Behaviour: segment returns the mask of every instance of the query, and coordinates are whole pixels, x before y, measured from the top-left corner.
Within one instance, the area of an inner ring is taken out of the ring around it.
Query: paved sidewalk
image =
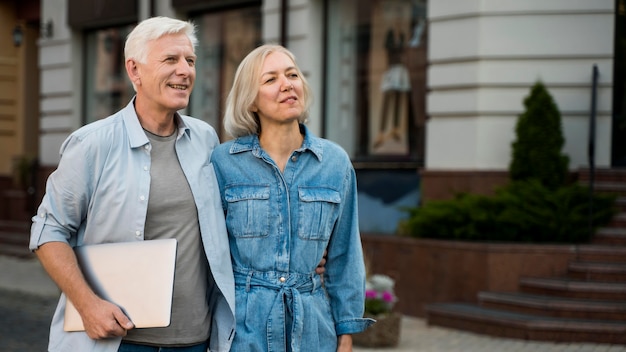
[[[34,294],[48,297],[53,296],[58,297],[60,291],[49,277],[34,255],[29,259],[25,259],[6,256],[0,256],[0,289]]]
[[[422,319],[405,317],[402,323],[402,328],[399,345],[395,348],[371,348],[355,347],[353,352],[486,352],[616,352],[626,352],[626,345],[615,345],[588,343],[560,343],[529,341],[504,338],[498,338],[445,328],[430,326]]]
[[[353,352],[481,352],[581,352],[585,351],[602,352],[626,352],[626,345],[613,345],[589,343],[559,343],[528,341],[502,338],[497,338],[450,329],[428,326],[423,319],[404,317],[402,324],[401,338],[398,346],[394,348],[371,348],[355,347]],[[44,297],[58,297],[59,291],[56,286],[49,278],[39,263],[34,257],[27,259],[22,259],[4,256],[0,256],[0,290],[15,291],[38,295]]]

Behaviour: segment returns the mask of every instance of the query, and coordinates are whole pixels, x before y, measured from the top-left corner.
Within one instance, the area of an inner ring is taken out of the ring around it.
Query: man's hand
[[[325,250],[322,258],[315,271],[317,273],[315,274],[321,275],[325,273],[325,267],[327,254],[327,250]]]
[[[133,328],[133,324],[117,305],[102,299],[96,295],[86,282],[79,267],[73,249],[65,242],[49,242],[40,246],[35,252],[46,271],[59,287],[72,302],[81,316],[87,335],[93,339],[100,339],[126,335],[126,331]]]
[[[127,330],[134,328],[134,325],[118,306],[110,302],[98,298],[97,301],[92,304],[86,309],[84,309],[80,312],[87,335],[93,339],[101,339],[127,335]]]

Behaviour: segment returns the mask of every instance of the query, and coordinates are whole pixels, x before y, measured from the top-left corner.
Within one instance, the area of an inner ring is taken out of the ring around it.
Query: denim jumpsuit
[[[347,154],[336,144],[312,135],[303,124],[299,127],[305,136],[302,146],[292,154],[283,172],[260,146],[258,136],[252,135],[225,142],[214,150],[212,158],[218,181],[224,209],[235,278],[236,316],[236,332],[231,351],[313,351],[317,352],[336,351],[338,335],[361,332],[374,321],[363,318],[365,273],[358,224],[356,182],[355,174]],[[328,249],[326,268],[323,280],[314,272],[323,255],[324,249]]]

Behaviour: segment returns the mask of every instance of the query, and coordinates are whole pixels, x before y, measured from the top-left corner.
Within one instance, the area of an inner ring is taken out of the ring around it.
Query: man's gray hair
[[[140,63],[145,63],[147,58],[147,51],[149,47],[145,43],[159,38],[165,35],[184,33],[189,39],[195,51],[198,41],[195,33],[196,29],[194,24],[190,22],[167,17],[160,16],[146,19],[141,22],[131,31],[126,40],[124,51],[125,60],[133,59]]]

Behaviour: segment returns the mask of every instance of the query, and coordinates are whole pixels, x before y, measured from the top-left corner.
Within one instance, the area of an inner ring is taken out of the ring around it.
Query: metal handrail
[[[598,80],[599,72],[596,64],[594,64],[592,68],[592,77],[591,102],[589,127],[588,150],[589,174],[589,200],[590,204],[589,209],[589,228],[590,236],[594,236],[593,229],[593,215],[594,211],[593,202],[595,175],[595,156],[596,134],[596,115],[597,93]]]

